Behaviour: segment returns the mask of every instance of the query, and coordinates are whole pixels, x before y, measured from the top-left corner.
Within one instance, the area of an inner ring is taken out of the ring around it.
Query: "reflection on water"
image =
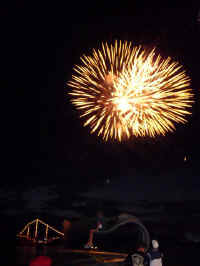
[[[93,255],[83,254],[73,254],[62,252],[63,249],[58,247],[49,247],[45,246],[41,248],[31,247],[32,246],[26,247],[17,247],[17,257],[16,266],[28,266],[31,260],[37,256],[41,255],[48,256],[52,259],[53,263],[53,266],[71,266],[69,265],[84,266],[93,265],[98,266],[105,265],[110,266],[114,265],[116,266],[123,265],[123,263],[121,262],[112,262],[106,263],[100,262],[98,258]]]

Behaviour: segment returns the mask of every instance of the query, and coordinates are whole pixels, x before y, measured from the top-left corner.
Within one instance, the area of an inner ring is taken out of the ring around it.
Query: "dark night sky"
[[[4,86],[8,92],[7,108],[11,111],[8,119],[6,119],[5,136],[10,139],[2,144],[5,145],[5,156],[8,160],[6,167],[7,171],[5,183],[28,184],[40,183],[44,184],[69,183],[78,183],[82,186],[98,182],[108,176],[114,178],[129,175],[134,175],[139,172],[147,176],[160,176],[164,174],[173,172],[184,173],[186,167],[197,178],[199,171],[199,152],[200,142],[199,138],[200,128],[199,95],[200,81],[199,76],[200,48],[200,27],[197,23],[197,16],[198,8],[132,8],[132,13],[127,5],[126,9],[113,10],[107,15],[99,12],[93,13],[88,10],[80,15],[75,12],[74,16],[70,16],[71,10],[60,13],[56,11],[28,7],[22,2],[21,7],[19,3],[10,11],[7,6],[2,10],[4,26],[5,41],[2,45],[4,68],[5,74],[3,78]],[[122,144],[114,143],[104,143],[94,135],[90,135],[88,128],[83,128],[77,112],[69,102],[69,97],[64,97],[64,91],[69,89],[63,84],[71,78],[73,65],[78,64],[80,56],[103,41],[112,41],[116,39],[132,41],[136,44],[143,44],[149,46],[156,45],[162,54],[172,56],[183,64],[192,79],[192,85],[196,98],[196,102],[193,107],[193,114],[187,125],[178,125],[175,133],[154,139],[145,138],[133,139]],[[185,154],[189,158],[187,162],[183,161]],[[14,87],[15,91],[11,93]]]

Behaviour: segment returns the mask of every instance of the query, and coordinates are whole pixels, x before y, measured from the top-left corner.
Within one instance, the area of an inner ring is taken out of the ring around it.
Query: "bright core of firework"
[[[125,113],[130,110],[131,107],[132,109],[131,104],[129,104],[128,98],[123,96],[119,97],[118,97],[113,100],[113,104],[116,104],[116,108],[123,113]]]
[[[73,89],[70,94],[73,95],[72,102],[80,111],[81,117],[85,117],[85,121],[84,126],[90,125],[91,133],[96,132],[105,140],[112,139],[116,139],[120,141],[131,137],[132,135],[137,136],[147,136],[154,137],[157,135],[164,135],[169,131],[174,131],[175,127],[174,123],[186,123],[185,115],[190,114],[189,108],[191,108],[193,95],[190,86],[190,79],[186,74],[181,65],[170,58],[164,59],[155,53],[155,48],[149,53],[141,47],[132,47],[132,43],[116,41],[114,45],[102,44],[101,48],[97,50],[93,50],[92,55],[81,57],[82,65],[74,67],[75,74],[72,76],[72,80],[68,83]]]

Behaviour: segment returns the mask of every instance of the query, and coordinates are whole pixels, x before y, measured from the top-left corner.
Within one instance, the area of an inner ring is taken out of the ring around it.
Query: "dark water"
[[[54,266],[69,265],[67,266],[74,265],[78,266],[97,265],[122,265],[124,264],[120,262],[114,263],[106,263],[106,264],[96,261],[99,259],[92,255],[82,254],[73,254],[67,253],[62,249],[64,248],[56,247],[46,247],[41,251],[38,253],[35,247],[17,247],[17,258],[16,265],[18,266],[22,266],[29,265],[30,261],[38,255],[40,255],[48,256],[52,259],[53,265]]]
[[[84,254],[74,254],[66,253],[62,247],[45,247],[39,251],[34,247],[17,247],[16,266],[22,266],[29,265],[30,261],[38,255],[44,255],[49,256],[52,260],[54,266],[69,265],[83,266],[96,265],[94,266],[101,265],[123,265],[123,262],[116,262],[102,263],[96,260],[95,256]],[[196,244],[192,244],[185,246],[178,246],[174,245],[174,247],[172,242],[165,243],[166,247],[163,247],[164,257],[164,266],[186,266],[199,265],[199,254],[200,246]]]

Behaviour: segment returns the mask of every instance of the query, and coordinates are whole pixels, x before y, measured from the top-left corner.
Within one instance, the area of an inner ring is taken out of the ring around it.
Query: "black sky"
[[[54,183],[78,183],[82,186],[90,184],[108,176],[114,178],[118,176],[130,175],[140,171],[146,175],[158,175],[179,171],[184,172],[184,168],[190,168],[192,172],[198,173],[199,163],[199,152],[200,142],[199,137],[200,129],[199,94],[200,82],[199,73],[200,51],[200,27],[197,23],[197,16],[198,8],[133,8],[127,6],[126,9],[116,8],[106,15],[102,12],[92,12],[88,10],[81,13],[66,7],[61,11],[36,7],[28,7],[23,3],[15,5],[11,11],[7,6],[2,11],[2,17],[5,26],[3,32],[4,39],[2,47],[4,67],[3,84],[9,95],[5,111],[6,117],[5,135],[10,140],[3,142],[5,149],[5,157],[8,158],[6,180],[1,182],[31,184],[37,182],[45,184]],[[191,78],[196,101],[193,107],[193,114],[187,125],[177,125],[177,131],[164,137],[153,139],[133,139],[122,144],[114,143],[104,143],[94,135],[89,135],[89,128],[83,128],[77,112],[64,94],[69,88],[64,83],[71,78],[73,65],[79,63],[79,57],[103,41],[112,41],[116,39],[126,40],[152,47],[156,45],[163,56],[171,56],[183,64]],[[188,161],[184,162],[184,155],[188,156]]]

